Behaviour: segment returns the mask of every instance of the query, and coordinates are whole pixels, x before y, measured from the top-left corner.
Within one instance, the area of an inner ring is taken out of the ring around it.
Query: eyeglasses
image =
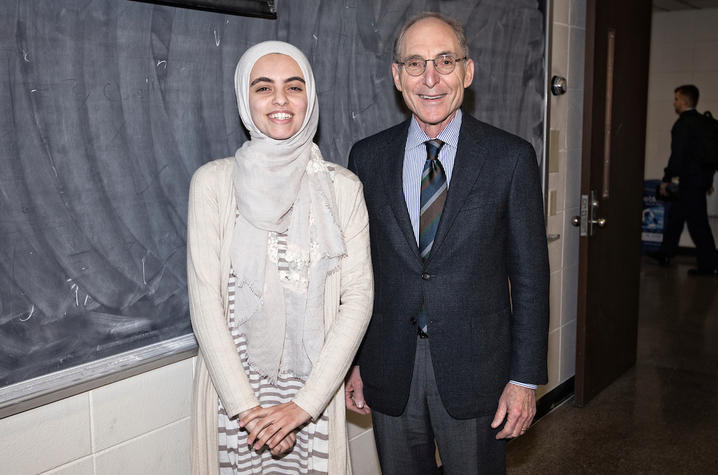
[[[407,59],[403,62],[396,62],[396,64],[402,65],[408,74],[412,76],[419,76],[425,72],[426,68],[426,63],[430,61],[433,62],[436,71],[444,75],[449,74],[454,71],[457,62],[464,61],[468,59],[467,57],[459,58],[455,58],[449,55],[441,55],[431,59],[425,59],[419,56],[414,56]]]

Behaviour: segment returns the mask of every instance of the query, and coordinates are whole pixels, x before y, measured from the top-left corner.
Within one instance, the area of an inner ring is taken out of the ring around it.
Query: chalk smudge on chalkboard
[[[33,315],[35,310],[35,308],[34,304],[33,304],[30,311],[28,313],[27,317],[23,318],[19,318],[21,322],[25,322],[29,320]]]

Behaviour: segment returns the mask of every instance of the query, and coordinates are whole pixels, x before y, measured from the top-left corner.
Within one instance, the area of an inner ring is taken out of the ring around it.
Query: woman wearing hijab
[[[318,105],[312,69],[302,52],[287,43],[272,41],[257,44],[242,55],[235,72],[235,88],[240,116],[251,137],[231,157],[211,162],[198,169],[191,182],[188,223],[188,279],[192,324],[199,346],[195,375],[192,426],[192,473],[350,473],[342,381],[367,327],[374,295],[369,248],[368,217],[359,180],[343,167],[324,161],[317,145],[312,142],[318,123]]]

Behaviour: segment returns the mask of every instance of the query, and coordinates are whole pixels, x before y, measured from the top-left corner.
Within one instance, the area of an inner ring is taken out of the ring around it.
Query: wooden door
[[[585,89],[583,138],[579,262],[577,344],[575,387],[576,404],[582,406],[635,363],[639,294],[641,221],[651,10],[651,0],[587,0]]]

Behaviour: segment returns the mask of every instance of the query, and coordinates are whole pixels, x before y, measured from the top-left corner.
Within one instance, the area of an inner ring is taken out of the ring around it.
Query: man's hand
[[[507,383],[500,398],[497,410],[493,421],[491,427],[495,429],[501,425],[502,421],[506,418],[506,423],[503,429],[496,435],[496,439],[509,438],[517,437],[523,435],[530,425],[536,413],[536,405],[535,390],[529,388],[525,388],[512,383]]]
[[[665,182],[661,182],[661,183],[659,186],[659,194],[662,196],[668,196],[668,192],[667,191],[669,183]]]
[[[239,424],[240,428],[245,428],[249,431],[248,444],[253,446],[254,450],[258,450],[266,444],[273,452],[279,446],[280,450],[283,446],[282,442],[297,428],[309,420],[311,416],[293,402],[289,402],[265,408],[258,406],[242,413]]]
[[[360,373],[360,366],[352,366],[345,380],[345,402],[348,409],[356,413],[364,415],[371,413],[369,406],[365,402],[363,391],[363,384]]]

